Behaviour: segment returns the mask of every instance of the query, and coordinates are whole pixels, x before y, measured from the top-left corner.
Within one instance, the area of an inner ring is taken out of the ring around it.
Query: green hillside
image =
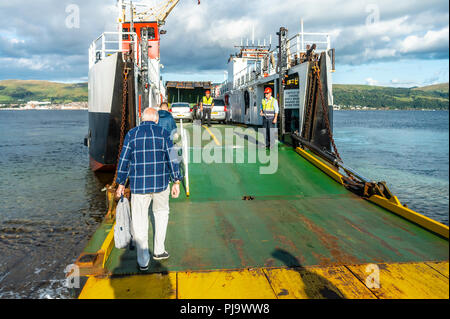
[[[372,108],[407,109],[449,109],[449,84],[445,83],[426,87],[406,88],[399,88],[375,86],[363,85],[346,85],[335,84],[333,87],[334,101],[335,105],[352,106],[364,106]]]
[[[87,101],[87,83],[78,83],[72,84],[58,83],[46,81],[28,80],[4,80],[0,82],[0,104],[23,104],[29,101],[48,101],[54,103],[59,103],[82,102]]]
[[[401,88],[361,85],[335,84],[333,87],[334,99],[335,105],[348,106],[365,106],[371,108],[408,109],[449,109],[449,83],[444,83],[425,87],[405,88]],[[24,104],[29,101],[48,101],[55,103],[86,102],[88,98],[87,87],[87,83],[66,84],[46,81],[25,80],[4,80],[0,82],[0,104],[7,106],[11,104]]]
[[[449,93],[449,83],[440,83],[442,84],[438,84],[421,87],[415,88],[412,90],[430,91],[436,91]]]

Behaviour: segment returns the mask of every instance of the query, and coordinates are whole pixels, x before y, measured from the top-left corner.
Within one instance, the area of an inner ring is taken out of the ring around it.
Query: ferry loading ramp
[[[449,298],[448,227],[413,212],[403,217],[399,213],[411,211],[399,204],[374,198],[364,199],[347,190],[339,181],[339,174],[328,171],[325,163],[311,153],[278,143],[278,170],[273,174],[260,174],[259,169],[269,163],[237,163],[235,156],[232,163],[195,163],[192,158],[194,148],[190,149],[191,162],[189,166],[190,196],[182,192],[181,197],[172,201],[166,244],[171,257],[164,262],[152,261],[147,274],[137,271],[136,250],[114,249],[113,221],[106,219],[96,232],[78,261],[82,274],[88,277],[79,298],[319,298]],[[226,126],[215,126],[210,129],[203,126],[203,147],[209,145],[218,150],[235,147],[234,141],[224,138]],[[378,271],[380,287],[376,287],[367,279]],[[256,143],[256,137],[249,134],[245,137],[248,143]],[[150,251],[153,245],[153,230],[149,228]],[[192,133],[193,125],[184,126]]]

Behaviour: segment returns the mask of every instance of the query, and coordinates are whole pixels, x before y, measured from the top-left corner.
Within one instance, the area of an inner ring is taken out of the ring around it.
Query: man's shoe
[[[139,265],[138,266],[140,271],[147,271],[149,267],[149,265],[148,265],[144,267],[143,267]]]
[[[164,260],[169,258],[170,256],[168,252],[164,252],[163,254],[157,255],[153,255],[153,259],[156,260]]]

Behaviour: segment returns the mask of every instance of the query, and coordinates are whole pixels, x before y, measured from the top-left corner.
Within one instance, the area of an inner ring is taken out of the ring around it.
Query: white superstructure
[[[272,87],[275,97],[280,98],[280,85],[284,80],[282,101],[278,101],[287,109],[296,109],[294,116],[298,122],[295,126],[301,131],[307,90],[308,73],[310,69],[310,62],[306,60],[307,49],[316,44],[315,56],[319,56],[324,52],[326,60],[325,69],[327,86],[328,104],[333,105],[331,75],[334,63],[334,49],[331,49],[330,35],[326,33],[304,33],[302,24],[302,31],[291,37],[287,38],[287,30],[282,28],[285,32],[281,35],[282,29],[279,33],[280,39],[275,46],[270,39],[267,46],[265,41],[256,45],[254,43],[244,45],[242,40],[237,54],[231,56],[228,62],[227,79],[219,86],[220,96],[227,101],[230,121],[252,125],[262,125],[262,118],[259,114],[259,108],[264,97],[264,88]],[[286,81],[293,85],[286,86]],[[281,79],[281,75],[286,78]],[[279,47],[281,42],[281,51]]]

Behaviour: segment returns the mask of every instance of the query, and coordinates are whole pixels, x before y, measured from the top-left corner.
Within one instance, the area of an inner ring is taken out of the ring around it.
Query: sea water
[[[112,178],[111,174],[94,174],[89,168],[88,151],[82,142],[88,130],[88,111],[58,111],[30,110],[26,111],[0,111],[0,298],[70,298],[69,290],[64,287],[64,268],[74,262],[101,221],[106,210],[105,195],[101,190]],[[404,203],[415,210],[448,225],[449,193],[449,113],[445,111],[335,111],[333,124],[336,143],[344,163],[368,178],[378,181],[386,181],[389,188]]]

